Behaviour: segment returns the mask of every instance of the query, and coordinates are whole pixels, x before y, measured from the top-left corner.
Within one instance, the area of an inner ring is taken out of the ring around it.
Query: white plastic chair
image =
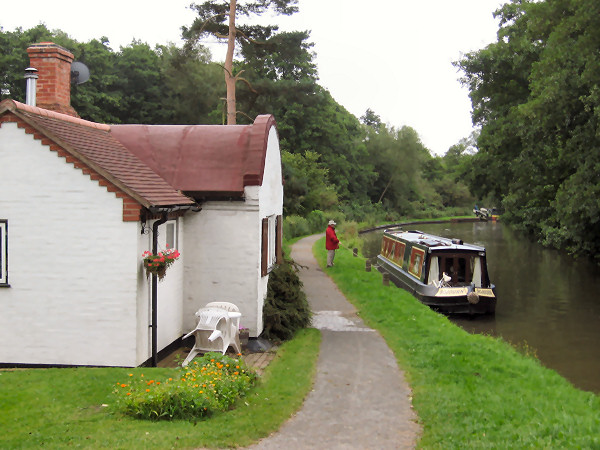
[[[224,354],[229,346],[230,342],[229,338],[231,323],[228,312],[220,308],[202,308],[195,313],[198,318],[198,322],[194,330],[184,336],[183,339],[194,336],[195,342],[193,347],[182,364],[185,367],[197,354],[213,351],[218,351]]]
[[[225,354],[229,346],[233,346],[237,353],[241,353],[241,347],[239,339],[239,326],[241,315],[237,306],[231,303],[225,302],[212,302],[207,304],[204,308],[199,309],[195,314],[198,319],[198,323],[195,329],[183,337],[183,340],[193,335],[195,339],[194,345],[190,352],[182,364],[185,368],[197,354],[212,351],[218,351]]]
[[[241,314],[238,307],[234,304],[229,302],[222,302],[218,301],[216,302],[211,302],[206,305],[207,308],[220,308],[225,310],[229,313],[230,323],[230,334],[229,338],[232,346],[233,346],[237,353],[241,353],[241,344],[239,338],[239,330],[240,324]]]

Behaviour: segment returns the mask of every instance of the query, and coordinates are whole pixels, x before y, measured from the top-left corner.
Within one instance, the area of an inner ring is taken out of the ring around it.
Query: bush
[[[328,223],[330,220],[334,220],[337,223],[338,227],[342,225],[346,220],[346,216],[344,212],[338,211],[327,211],[324,213],[326,220],[324,226],[317,230],[314,231],[316,232],[320,232],[324,233]]]
[[[383,207],[382,203],[370,203],[348,202],[341,205],[341,208],[345,215],[345,220],[359,222],[359,223],[366,222],[374,224],[384,221],[386,216],[391,213]]]
[[[257,376],[246,367],[242,359],[237,359],[218,353],[207,353],[201,358],[196,359],[187,367],[180,367],[179,375],[162,382],[145,378],[142,373],[139,379],[131,379],[126,383],[119,382],[114,392],[117,397],[117,407],[123,413],[137,418],[149,420],[196,419],[210,415],[215,412],[229,409],[239,397],[243,396],[255,382]]]
[[[356,222],[352,221],[343,222],[339,227],[337,227],[336,233],[340,241],[340,245],[347,248],[351,249],[356,248],[360,249],[362,245],[359,237],[358,232],[361,227],[361,225]]]
[[[310,228],[310,232],[316,232],[323,231],[326,227],[329,219],[327,217],[322,211],[318,210],[313,210],[308,214],[307,219]]]
[[[311,322],[311,311],[305,294],[302,289],[302,283],[299,278],[297,266],[292,261],[287,261],[277,266],[270,272],[263,314],[264,329],[261,336],[274,341],[283,341],[291,339],[298,330],[309,326]]]
[[[285,216],[283,224],[283,232],[287,239],[291,239],[295,237],[309,235],[310,233],[310,227],[309,223],[307,219],[303,217],[295,215]]]

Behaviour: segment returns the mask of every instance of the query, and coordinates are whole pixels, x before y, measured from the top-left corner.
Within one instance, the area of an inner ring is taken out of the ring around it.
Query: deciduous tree
[[[600,254],[600,207],[597,199],[600,140],[599,122],[600,114],[600,66],[598,55],[600,44],[600,4],[593,0],[553,0],[539,1],[512,0],[497,12],[501,25],[497,42],[480,51],[469,54],[458,64],[465,73],[464,81],[470,88],[474,121],[482,125],[481,134],[478,141],[479,152],[472,158],[472,169],[479,174],[471,179],[471,187],[503,199],[507,220],[547,244],[576,253]]]

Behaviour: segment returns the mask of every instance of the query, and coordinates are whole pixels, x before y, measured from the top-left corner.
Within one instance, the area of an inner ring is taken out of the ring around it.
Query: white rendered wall
[[[259,209],[261,219],[274,214],[278,215],[282,214],[283,208],[283,188],[282,179],[281,156],[276,128],[271,126],[268,139],[263,181],[259,191],[260,202]]]
[[[267,144],[267,149],[263,182],[259,189],[258,195],[259,199],[259,215],[261,219],[275,215],[276,216],[283,214],[283,188],[282,179],[281,156],[277,132],[275,127],[271,127]],[[267,292],[268,276],[259,278],[257,290],[258,294],[257,314],[258,320],[258,329],[262,332],[263,327],[262,314],[265,299]]]
[[[3,123],[0,128],[0,217],[9,221],[9,287],[0,289],[0,363],[100,365],[136,365],[138,358],[136,354],[136,268],[139,263],[139,223],[122,221],[122,201],[65,160],[12,123]]]
[[[219,202],[205,202],[200,213],[188,213],[184,220],[186,225],[185,246],[184,319],[184,332],[192,330],[196,324],[195,312],[211,301],[226,301],[234,303],[239,307],[242,314],[241,324],[250,330],[250,335],[256,337],[262,332],[262,309],[266,292],[268,277],[261,277],[261,252],[262,218],[282,214],[283,193],[280,152],[276,129],[272,127],[269,134],[265,164],[265,172],[262,186],[245,187],[245,201]]]
[[[180,258],[170,267],[162,281],[158,281],[157,288],[157,351],[159,351],[179,338],[183,335],[183,284],[184,262],[187,253],[183,245],[183,223],[181,219],[167,221],[165,224],[160,225],[158,231],[158,251],[166,250],[166,232],[167,224],[175,224],[175,247],[181,254]],[[138,266],[137,333],[137,366],[152,357],[152,330],[149,326],[151,322],[151,311],[152,299],[151,295],[152,277],[147,278],[141,256],[146,250],[152,251],[152,226],[155,221],[148,221],[146,225],[147,233],[142,235],[138,231],[138,251],[139,259]]]
[[[240,202],[207,202],[202,205],[202,211],[198,213],[188,213],[185,217],[185,271],[183,319],[185,332],[192,330],[196,324],[195,311],[212,301],[226,301],[234,303],[241,309],[243,326],[256,333],[258,323],[256,315],[257,293],[257,279],[260,275],[259,256],[256,251],[260,237],[258,230],[258,204]]]

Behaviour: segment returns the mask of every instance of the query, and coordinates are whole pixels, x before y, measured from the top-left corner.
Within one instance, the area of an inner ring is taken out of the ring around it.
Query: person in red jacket
[[[336,222],[330,219],[326,232],[326,239],[327,261],[327,267],[332,267],[334,264],[335,250],[339,248],[339,240],[337,237],[335,230]]]

